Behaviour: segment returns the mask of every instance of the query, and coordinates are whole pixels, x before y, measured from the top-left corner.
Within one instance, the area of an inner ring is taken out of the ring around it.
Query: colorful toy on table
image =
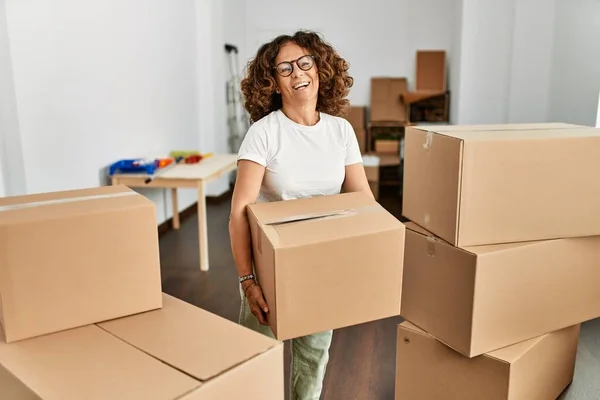
[[[171,158],[161,158],[159,159],[143,158],[138,159],[127,159],[118,161],[112,164],[109,168],[109,175],[111,176],[117,173],[129,174],[132,173],[145,173],[152,176],[158,170],[166,167],[172,164],[175,160]]]
[[[202,160],[211,156],[212,156],[212,153],[201,154],[200,152],[196,151],[173,151],[168,155],[179,162],[177,163],[182,162],[186,164],[194,164],[198,163]]]

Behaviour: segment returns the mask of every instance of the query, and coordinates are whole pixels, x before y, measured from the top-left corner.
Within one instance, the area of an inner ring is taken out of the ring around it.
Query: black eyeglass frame
[[[279,63],[272,68],[281,76],[284,77],[290,76],[293,73],[294,69],[294,63],[300,70],[304,71],[308,71],[313,68],[316,61],[316,57],[313,55],[308,54],[310,55],[304,55],[300,57],[295,60],[289,61],[284,61]],[[312,61],[311,66],[305,69],[301,67],[298,63],[301,59],[305,58],[307,57],[313,60]],[[284,64],[289,64],[291,69],[290,70],[289,74],[282,74],[277,68]]]

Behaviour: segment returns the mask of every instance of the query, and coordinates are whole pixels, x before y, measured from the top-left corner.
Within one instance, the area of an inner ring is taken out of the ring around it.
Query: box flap
[[[534,338],[503,348],[484,354],[486,356],[494,358],[511,364],[518,360],[520,357],[526,353],[544,338],[544,335],[539,337]]]
[[[202,381],[207,381],[236,366],[278,345],[280,342],[250,330],[240,325],[163,293],[163,309],[152,311],[98,324],[103,329],[142,351],[187,374]]]
[[[0,198],[0,225],[8,225],[44,219],[45,220],[92,213],[101,213],[116,210],[125,210],[132,207],[146,206],[154,207],[153,203],[145,197],[123,185],[116,185],[93,188],[17,196]]]
[[[89,325],[84,327],[7,344],[0,339],[0,368],[4,367],[14,377],[13,386],[24,386],[42,399],[55,400],[95,400],[118,399],[144,400],[153,399],[176,399],[201,386],[201,382],[197,381],[130,346],[94,325]]]
[[[424,236],[435,238],[435,240],[438,240],[443,242],[449,244],[449,243],[438,237],[433,234],[424,228],[415,223],[411,221],[407,221],[403,224],[407,227],[405,228],[417,233],[418,233]]]
[[[430,336],[427,332],[418,327],[410,322],[406,320],[399,324],[402,328],[413,331],[417,333],[425,335]]]
[[[400,222],[376,201],[361,192],[337,195],[259,204],[248,206],[274,248],[282,248],[300,246],[315,243],[321,243],[361,235],[365,235],[397,229],[402,226]]]
[[[374,201],[365,194],[360,192],[353,192],[334,195],[270,202],[262,202],[248,205],[248,208],[257,220],[259,224],[263,225],[286,219],[293,216],[303,215],[318,214],[323,215],[345,209],[352,209],[365,206],[373,205]]]
[[[522,355],[526,353],[534,346],[545,337],[541,336],[500,349],[481,355],[483,356],[490,357],[510,364],[519,359]],[[431,337],[435,339],[432,335],[408,321],[404,321],[399,324],[402,328],[424,335]]]
[[[526,246],[529,246],[548,242],[548,240],[543,241],[532,241],[512,243],[507,243],[487,245],[469,246],[454,246],[466,252],[479,256],[512,250]],[[453,246],[453,245],[441,238],[435,235],[412,221],[406,221],[404,223],[407,229],[424,236],[430,237],[434,241],[440,242],[449,246]],[[560,239],[549,239],[552,240],[562,240]]]

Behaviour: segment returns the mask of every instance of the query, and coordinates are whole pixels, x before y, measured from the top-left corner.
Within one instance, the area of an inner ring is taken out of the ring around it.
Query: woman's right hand
[[[253,282],[246,287],[244,291],[250,307],[251,311],[262,325],[268,325],[266,314],[268,313],[268,309],[261,287],[257,283]]]

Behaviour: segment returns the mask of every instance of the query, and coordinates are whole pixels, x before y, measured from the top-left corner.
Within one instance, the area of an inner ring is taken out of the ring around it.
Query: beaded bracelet
[[[245,275],[239,278],[239,283],[242,283],[247,280],[253,279],[255,278],[253,274],[247,274],[249,275]]]

